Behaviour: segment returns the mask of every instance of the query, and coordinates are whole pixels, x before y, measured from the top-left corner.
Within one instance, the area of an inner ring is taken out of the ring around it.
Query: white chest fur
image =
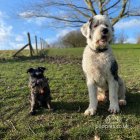
[[[97,85],[103,88],[107,88],[107,82],[110,75],[110,69],[112,60],[114,60],[114,59],[111,48],[109,48],[104,52],[98,53],[94,52],[87,46],[84,51],[83,55],[83,59],[82,64],[83,70],[87,77],[88,77],[92,78]]]

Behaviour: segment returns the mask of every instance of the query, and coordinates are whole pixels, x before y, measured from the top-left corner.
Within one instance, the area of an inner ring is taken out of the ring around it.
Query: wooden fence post
[[[14,57],[21,51],[26,48],[29,44],[26,44],[26,45],[16,52],[13,56]]]
[[[27,35],[28,37],[28,41],[30,52],[30,56],[33,56],[33,49],[31,44],[30,33],[28,31]]]
[[[35,38],[36,50],[36,51],[38,55],[38,51],[37,40],[37,36],[35,36]]]
[[[42,46],[41,37],[40,40],[40,48],[42,51]]]
[[[13,55],[14,58],[19,52],[20,52],[28,46],[29,46],[30,55],[32,58],[33,54],[34,52],[35,54],[33,47],[31,43],[30,33],[29,32],[27,33],[28,39],[28,44],[27,44],[24,46]],[[40,39],[40,48],[41,50],[45,48],[46,48],[47,44],[48,45],[46,41],[41,38]],[[37,54],[38,54],[38,47],[37,36],[35,36],[35,46]]]

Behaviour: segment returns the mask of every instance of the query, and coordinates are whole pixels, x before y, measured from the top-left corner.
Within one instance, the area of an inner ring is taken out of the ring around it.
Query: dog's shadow
[[[60,101],[52,101],[52,108],[54,109],[49,111],[49,110],[46,112],[51,112],[60,114],[63,113],[79,113],[84,112],[84,111],[87,107],[88,106],[88,102],[72,101],[74,102]],[[41,109],[39,109],[37,115],[39,115],[43,113],[43,114],[45,113],[43,108]]]
[[[52,101],[53,107],[54,110],[52,112],[60,114],[63,113],[84,113],[84,112],[87,108],[89,103],[87,102],[89,101],[82,101],[84,102],[78,101],[73,101],[69,102],[65,101]],[[128,114],[133,115],[131,114],[138,116],[140,115],[140,93],[136,92],[135,93],[132,89],[131,91],[127,92],[126,96],[127,104],[126,106],[121,106],[120,109],[120,111],[121,109],[120,114],[130,115]],[[111,113],[108,112],[109,102],[105,103],[100,103],[98,104],[97,115],[100,115],[107,116]],[[43,111],[42,109],[40,110],[39,110],[37,114],[39,115],[43,113],[45,113],[43,108]]]
[[[121,108],[122,112],[122,114],[130,115],[128,114],[133,115],[140,116],[140,94],[138,90],[136,89],[132,89],[127,92],[126,97],[127,105]]]
[[[58,102],[53,102],[54,106],[54,107],[56,110],[57,111],[58,110],[64,112],[62,111],[69,112],[81,112],[85,110],[88,105],[88,102],[73,101],[73,102],[60,101]]]

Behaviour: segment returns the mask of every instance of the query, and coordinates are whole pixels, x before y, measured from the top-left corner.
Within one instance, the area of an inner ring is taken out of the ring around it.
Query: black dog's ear
[[[45,67],[39,67],[37,68],[43,71],[47,70],[46,69]]]
[[[27,73],[30,73],[34,71],[34,69],[33,68],[29,68],[27,71]]]

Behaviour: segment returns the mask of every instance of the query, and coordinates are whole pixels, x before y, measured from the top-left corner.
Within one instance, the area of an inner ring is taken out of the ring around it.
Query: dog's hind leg
[[[85,116],[90,115],[94,115],[96,112],[98,103],[97,96],[97,88],[93,80],[92,79],[88,79],[88,76],[87,79],[87,83],[89,95],[89,103],[90,101],[89,106],[85,111],[84,115],[87,115]]]
[[[125,95],[126,91],[126,87],[123,80],[119,77],[118,81],[119,85],[118,97],[119,99],[119,105],[126,105]]]
[[[107,100],[107,91],[104,90],[100,88],[98,88],[97,91],[97,98],[99,102],[106,102]]]

